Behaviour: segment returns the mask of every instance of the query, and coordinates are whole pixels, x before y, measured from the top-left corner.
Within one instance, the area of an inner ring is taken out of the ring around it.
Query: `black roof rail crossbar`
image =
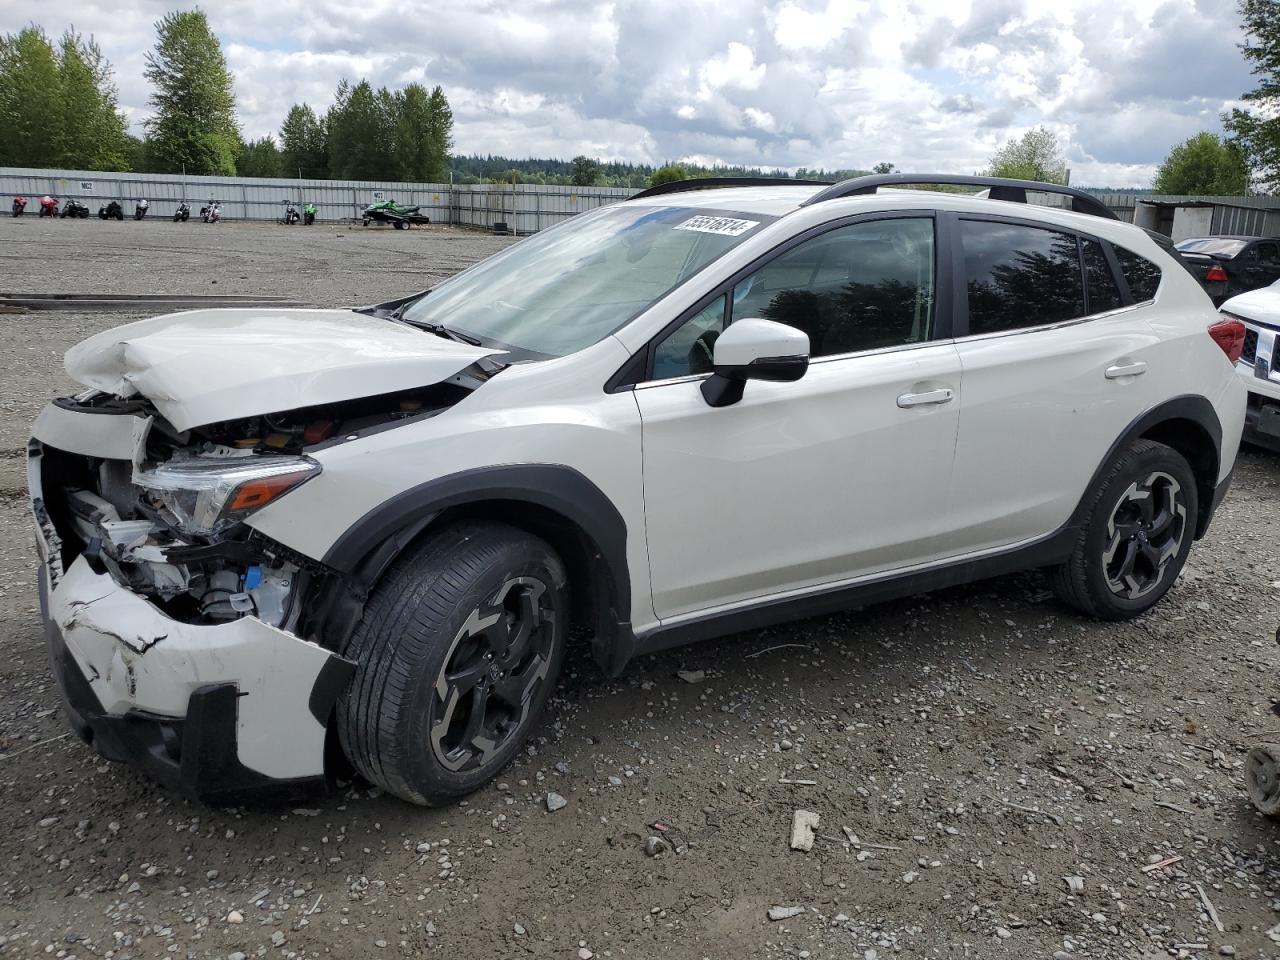
[[[633,200],[669,194],[705,189],[736,187],[792,185],[811,186],[832,186],[831,181],[817,181],[778,177],[761,177],[745,176],[743,177],[720,177],[698,178],[667,182],[644,190],[628,198]]]
[[[949,185],[983,187],[989,188],[988,198],[1027,204],[1027,191],[1058,194],[1072,198],[1071,209],[1076,212],[1111,219],[1119,219],[1106,205],[1096,198],[1082,191],[1058,184],[993,177],[944,174],[887,174],[853,178],[839,182],[809,198],[801,206],[806,206],[829,200],[858,195],[873,194],[881,187],[903,185]]]

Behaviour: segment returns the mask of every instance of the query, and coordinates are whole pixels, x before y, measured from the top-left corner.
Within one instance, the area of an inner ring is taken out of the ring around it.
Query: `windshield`
[[[1222,255],[1228,257],[1234,257],[1243,249],[1247,241],[1220,238],[1200,238],[1183,240],[1176,244],[1176,248],[1182,253],[1195,253],[1211,255]]]
[[[411,323],[440,326],[462,337],[473,337],[488,346],[514,349],[540,357],[560,357],[584,348],[615,332],[657,300],[761,228],[771,217],[714,210],[622,204],[601,208],[525,239],[504,253],[467,270],[407,308],[401,318]]]

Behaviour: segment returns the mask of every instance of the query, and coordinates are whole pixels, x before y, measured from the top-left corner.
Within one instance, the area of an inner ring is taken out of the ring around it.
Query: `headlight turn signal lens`
[[[308,457],[276,455],[254,455],[230,458],[182,457],[137,473],[134,479],[186,534],[212,535],[242,520],[248,515],[321,472],[320,465]]]

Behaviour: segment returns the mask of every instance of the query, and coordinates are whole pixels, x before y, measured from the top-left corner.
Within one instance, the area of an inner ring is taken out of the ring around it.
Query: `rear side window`
[[[1035,227],[995,222],[962,220],[960,225],[964,251],[970,334],[993,333],[1071,320],[1085,315],[1084,285],[1076,239],[1073,235]]]
[[[1134,300],[1138,303],[1154,299],[1161,279],[1161,268],[1145,258],[1117,245],[1114,249],[1122,272]]]
[[[1119,308],[1124,304],[1113,273],[1100,243],[1093,240],[1081,239],[1081,247],[1083,254],[1088,295],[1088,308],[1090,315]]]

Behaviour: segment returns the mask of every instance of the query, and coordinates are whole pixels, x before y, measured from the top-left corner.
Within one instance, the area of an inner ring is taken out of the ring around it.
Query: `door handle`
[[[940,388],[920,393],[911,393],[900,395],[897,399],[897,407],[906,409],[919,406],[943,404],[952,401],[955,392],[949,388]]]
[[[1131,361],[1133,362],[1121,363],[1107,367],[1104,374],[1107,379],[1116,379],[1126,377],[1138,376],[1146,372],[1147,367],[1147,363],[1142,361]]]

